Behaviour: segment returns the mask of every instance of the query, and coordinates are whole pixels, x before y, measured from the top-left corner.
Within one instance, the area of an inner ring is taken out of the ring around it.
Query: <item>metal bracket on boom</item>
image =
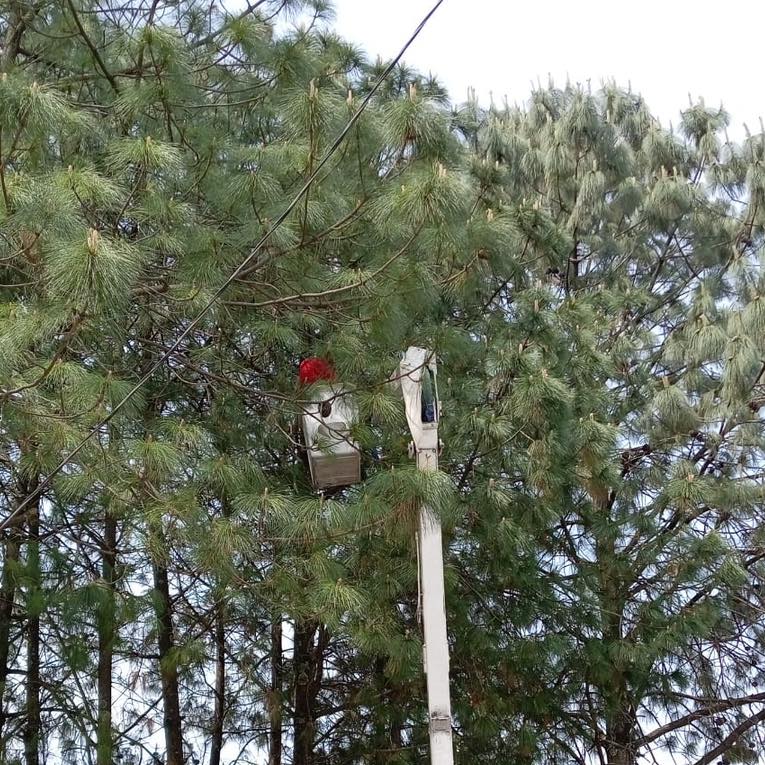
[[[430,730],[435,733],[444,732],[451,732],[451,719],[450,715],[441,714],[437,713],[433,713],[430,718]]]

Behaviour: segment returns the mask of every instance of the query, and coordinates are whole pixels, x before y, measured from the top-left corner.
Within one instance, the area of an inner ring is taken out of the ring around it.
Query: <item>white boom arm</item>
[[[449,676],[449,654],[446,621],[442,535],[440,523],[428,506],[422,506],[419,517],[420,569],[422,588],[422,610],[424,630],[424,663],[427,681],[431,765],[453,765],[453,755]],[[405,354],[398,371],[401,390],[404,399],[407,418],[412,435],[418,469],[425,471],[436,471],[438,467],[439,440],[438,435],[439,410],[435,384],[436,364],[434,355],[425,349],[410,347]],[[423,403],[423,375],[430,375],[432,402]]]

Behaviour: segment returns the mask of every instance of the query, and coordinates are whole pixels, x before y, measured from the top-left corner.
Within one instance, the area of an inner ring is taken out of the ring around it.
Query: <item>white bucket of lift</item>
[[[358,418],[358,410],[348,392],[341,386],[328,384],[312,388],[311,393],[314,400],[305,406],[302,417],[303,434],[308,458],[312,484],[318,490],[341,487],[361,482],[361,465],[359,445],[351,438],[351,428]]]

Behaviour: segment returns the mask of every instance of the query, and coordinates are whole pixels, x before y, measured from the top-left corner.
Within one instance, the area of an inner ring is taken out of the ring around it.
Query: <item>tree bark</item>
[[[637,765],[637,753],[634,738],[634,727],[627,713],[622,713],[614,723],[607,726],[607,733],[606,752],[608,765]]]
[[[220,765],[223,742],[225,711],[225,684],[226,680],[225,667],[225,639],[224,608],[222,603],[218,603],[216,610],[215,629],[216,658],[215,699],[211,743],[210,765]]]
[[[4,532],[3,547],[3,564],[2,581],[0,585],[0,762],[5,761],[5,751],[4,728],[7,718],[6,708],[4,702],[7,679],[10,667],[9,662],[12,619],[17,587],[16,568],[19,562],[20,547],[19,538],[19,525],[11,527]]]
[[[32,526],[28,529],[30,555],[39,556],[39,546],[37,541],[32,544],[33,540],[39,540],[39,523],[38,512],[39,497],[30,504],[25,512],[14,520],[13,524],[4,532],[3,545],[4,554],[2,580],[0,584],[0,763],[5,762],[7,743],[4,733],[5,724],[10,717],[5,704],[5,694],[10,667],[11,639],[11,629],[13,622],[13,615],[18,589],[17,569],[21,564],[21,549],[24,524],[30,522]],[[27,632],[27,637],[33,636],[33,647],[37,651],[38,659],[32,663],[37,669],[36,688],[38,696],[37,713],[32,715],[38,719],[39,732],[39,622],[39,618],[35,629]],[[18,503],[37,489],[39,481],[35,478],[30,480],[20,480],[18,487]],[[28,560],[27,564],[30,572],[36,571],[39,581],[39,560]],[[32,675],[27,677],[27,691],[30,691],[30,681],[34,676],[34,670]],[[28,732],[25,727],[24,737],[26,742]],[[27,701],[34,701],[28,696]],[[31,656],[34,660],[34,649]]]
[[[600,692],[605,703],[606,740],[604,747],[608,765],[637,765],[637,748],[635,738],[637,722],[634,711],[638,704],[628,684],[624,667],[613,665],[608,681],[600,686]],[[615,543],[616,535],[610,525],[596,538],[596,553],[599,577],[600,617],[603,643],[608,649],[622,641],[622,618],[626,605],[626,584],[617,573],[617,552]],[[608,517],[610,510],[608,488],[593,480],[588,488],[594,505],[601,517]]]
[[[393,720],[393,709],[391,705],[385,703],[387,686],[385,675],[385,657],[377,656],[374,663],[374,685],[376,693],[376,698],[373,710],[373,728],[372,741],[373,745],[372,762],[376,765],[383,765],[389,758],[390,742],[389,737],[388,722]]]
[[[3,43],[2,54],[0,57],[0,70],[5,72],[13,65],[18,54],[22,38],[26,25],[25,15],[19,2],[11,2],[9,5],[10,12],[8,25]]]
[[[177,664],[172,652],[175,646],[172,617],[172,603],[170,595],[168,573],[165,563],[158,561],[153,564],[157,628],[161,684],[164,714],[164,729],[166,748],[166,765],[183,765],[184,760],[183,751],[182,726],[179,697]]]
[[[117,633],[115,622],[115,577],[117,536],[117,520],[108,510],[105,517],[103,542],[101,550],[102,566],[102,576],[106,586],[106,592],[98,614],[98,665],[97,674],[98,696],[97,752],[97,765],[111,765],[113,757],[112,716],[112,676],[114,643]]]
[[[371,756],[374,765],[385,765],[390,762],[398,762],[400,758],[400,751],[403,747],[403,730],[405,717],[406,699],[401,687],[392,682],[385,674],[386,660],[385,656],[377,656],[374,665],[374,684],[376,692],[376,699],[373,706],[373,743],[374,749]]]
[[[294,686],[294,740],[293,765],[311,765],[314,733],[311,719],[310,678],[312,668],[311,663],[311,656],[316,625],[303,622],[296,622],[294,629],[294,671],[295,675]]]
[[[268,765],[282,765],[282,693],[283,675],[282,652],[282,627],[281,614],[278,614],[273,620],[271,628],[271,670],[270,703],[269,713],[270,717],[269,756]]]
[[[40,759],[39,751],[41,735],[40,686],[40,615],[41,578],[39,552],[39,518],[38,511],[39,503],[33,503],[28,514],[27,574],[30,581],[28,595],[27,626],[26,723],[24,730],[24,748],[26,765],[39,765]]]
[[[295,696],[294,705],[294,744],[293,765],[313,765],[315,732],[317,716],[316,701],[322,683],[324,655],[329,639],[329,633],[325,626],[313,622],[296,622],[295,628],[294,647]]]
[[[16,1],[9,2],[9,21],[5,36],[0,53],[0,71],[6,72],[14,65],[21,48],[21,43],[24,33],[37,15],[42,5],[40,1],[33,3]]]

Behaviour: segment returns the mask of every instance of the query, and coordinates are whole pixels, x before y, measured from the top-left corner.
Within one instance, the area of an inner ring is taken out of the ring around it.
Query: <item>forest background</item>
[[[763,495],[765,135],[727,136],[728,114],[695,101],[671,130],[627,84],[538,86],[523,104],[452,103],[436,78],[397,66],[286,221],[255,251],[385,67],[333,33],[325,2],[259,2],[230,14],[201,0],[116,2],[8,0],[0,5],[0,483],[2,546],[0,590],[0,762],[261,763],[284,765],[424,763],[428,758],[414,532],[418,507],[427,500],[444,522],[457,762],[631,765],[672,753],[680,763],[757,762],[763,723]],[[298,362],[316,354],[331,357],[341,379],[355,386],[365,477],[361,484],[321,498],[310,487],[293,426],[311,392],[295,385]],[[438,475],[420,475],[409,462],[402,406],[385,383],[408,344],[431,346],[440,355],[444,451]],[[201,322],[192,321],[245,259],[248,263]],[[65,457],[93,429],[96,435],[71,460]],[[115,408],[145,375],[146,381],[119,411]]]

